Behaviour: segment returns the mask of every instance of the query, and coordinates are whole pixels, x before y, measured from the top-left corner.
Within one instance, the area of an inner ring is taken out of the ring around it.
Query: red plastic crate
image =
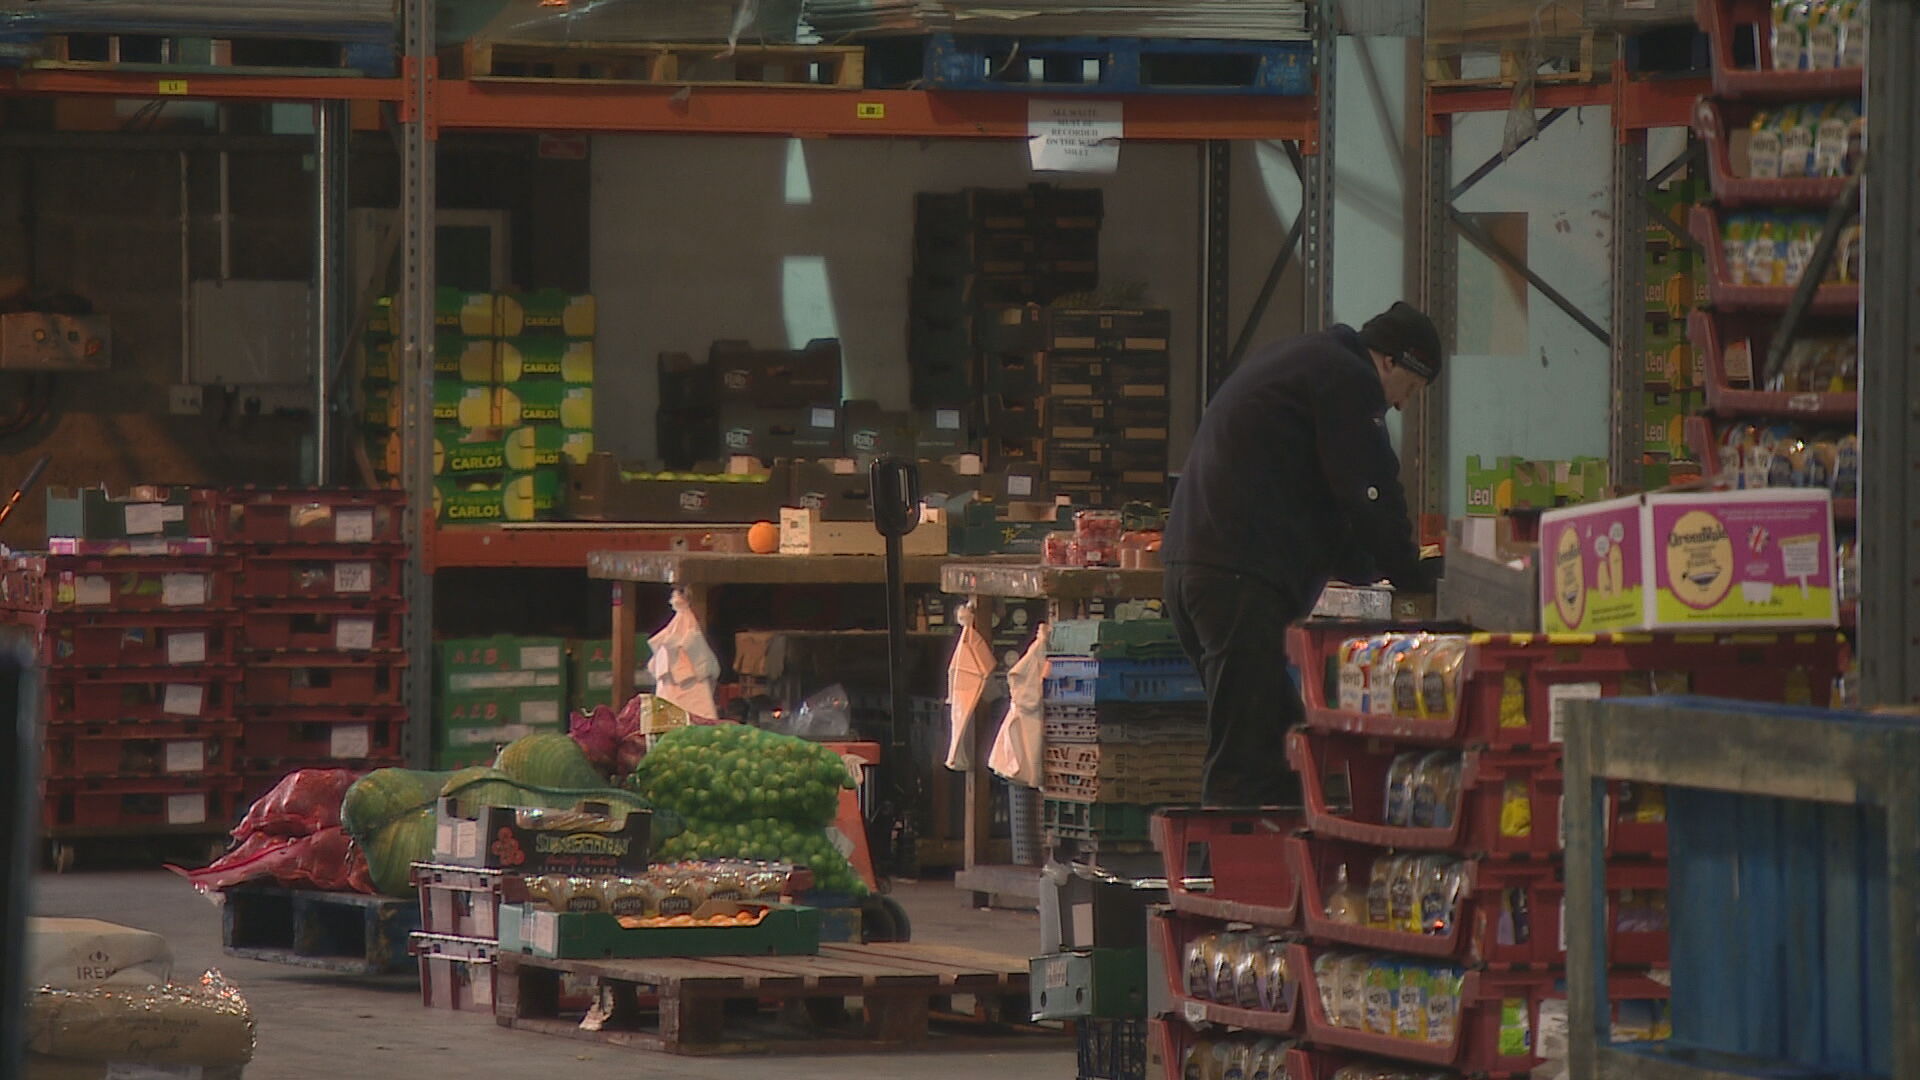
[[[9,608],[32,611],[132,612],[137,611],[219,611],[233,608],[233,571],[238,561],[226,556],[161,556],[15,555],[8,562],[0,597]]]
[[[1543,778],[1559,776],[1556,757],[1542,752],[1508,753],[1471,749],[1460,752],[1462,763],[1460,787],[1450,824],[1440,828],[1384,825],[1386,776],[1394,757],[1407,747],[1357,736],[1295,731],[1288,735],[1288,761],[1302,778],[1308,826],[1315,834],[1377,846],[1414,850],[1505,855],[1546,854],[1556,847],[1557,835],[1540,827],[1538,786]],[[1509,783],[1526,786],[1526,800],[1534,814],[1524,831],[1501,820]],[[1351,814],[1337,814],[1327,795],[1329,779],[1343,780],[1351,798]]]
[[[287,654],[256,661],[247,667],[242,692],[246,706],[361,706],[396,705],[401,703],[403,658],[384,656],[360,657],[329,655]]]
[[[1198,1030],[1181,1019],[1148,1019],[1146,1076],[1152,1080],[1190,1080],[1195,1074],[1184,1071],[1185,1058],[1190,1049],[1205,1040],[1250,1043],[1262,1040],[1273,1040],[1282,1056],[1286,1053],[1285,1039],[1252,1031]],[[1299,1080],[1286,1076],[1277,1065],[1271,1075],[1272,1080]]]
[[[1493,1075],[1522,1073],[1531,1069],[1540,1060],[1531,1047],[1531,1038],[1538,1035],[1539,1003],[1553,994],[1554,975],[1470,970],[1464,973],[1456,1035],[1450,1042],[1429,1042],[1334,1025],[1326,1012],[1312,965],[1314,956],[1327,951],[1298,944],[1291,946],[1308,1040],[1318,1046],[1335,1047],[1388,1058],[1454,1068],[1464,1073]],[[1499,1039],[1504,1000],[1524,1001],[1530,1040],[1526,1053],[1502,1054]]]
[[[1667,856],[1668,844],[1664,805],[1664,790],[1658,786],[1610,780],[1606,787],[1606,816],[1607,824],[1605,854],[1609,859],[1623,856],[1662,859]],[[1564,781],[1560,775],[1540,777],[1534,785],[1534,827],[1552,839],[1555,851],[1563,851],[1565,847],[1563,819],[1564,799]],[[1659,793],[1659,819],[1652,821],[1639,820],[1637,790]]]
[[[233,715],[240,674],[237,668],[210,665],[178,668],[53,669],[47,672],[45,696],[47,721],[50,726],[73,724],[168,723],[189,719],[224,719]]]
[[[1689,215],[1689,232],[1706,252],[1709,296],[1716,310],[1741,310],[1783,312],[1791,300],[1795,286],[1733,284],[1726,258],[1720,217],[1711,206],[1696,206]],[[1862,287],[1857,283],[1823,283],[1817,287],[1807,309],[1808,315],[1839,317],[1853,315],[1859,308]]]
[[[497,939],[498,915],[504,871],[421,863],[414,866],[410,876],[419,893],[421,927],[424,932],[488,940]]]
[[[236,777],[153,778],[102,780],[48,780],[42,806],[43,826],[54,834],[138,835],[151,832],[174,831],[217,833],[226,831],[239,816],[241,781]]]
[[[302,710],[301,714],[287,716],[249,709],[241,742],[241,758],[250,763],[273,762],[290,769],[296,760],[300,767],[348,768],[390,763],[403,757],[406,720],[404,709],[393,708],[352,712],[341,710]]]
[[[1832,632],[1559,635],[1473,633],[1459,669],[1461,679],[1454,716],[1432,719],[1348,712],[1337,709],[1338,653],[1343,643],[1357,635],[1350,629],[1301,626],[1290,631],[1289,655],[1300,671],[1308,725],[1313,730],[1376,736],[1427,745],[1482,745],[1502,749],[1556,746],[1563,741],[1560,701],[1588,697],[1641,696],[1662,692],[1684,680],[1679,692],[1762,701],[1786,701],[1793,670],[1803,670],[1815,705],[1828,702],[1846,647]]]
[[[1826,97],[1861,96],[1864,84],[1864,70],[1858,67],[1815,71],[1772,69],[1769,0],[1698,0],[1696,19],[1709,36],[1712,51],[1711,62],[1714,95],[1723,98],[1782,101],[1799,101]],[[1734,41],[1738,33],[1757,40],[1756,68],[1739,68],[1734,65]]]
[[[303,555],[283,558],[249,557],[240,568],[238,592],[243,598],[259,600],[284,599],[396,599],[403,596],[405,553],[377,549],[367,554],[344,552],[317,557]]]
[[[1700,308],[1688,316],[1688,337],[1705,358],[1707,410],[1720,417],[1781,417],[1815,423],[1852,424],[1857,415],[1859,396],[1857,392],[1822,393],[1740,389],[1729,386],[1724,363],[1725,344],[1744,339],[1751,345],[1756,376],[1762,367],[1779,321],[1770,317],[1736,313],[1719,315]]]
[[[1218,919],[1242,921],[1265,927],[1286,928],[1296,924],[1300,886],[1284,856],[1286,839],[1306,823],[1298,810],[1219,810],[1194,808],[1161,810],[1153,816],[1152,833],[1155,847],[1163,854],[1171,905],[1177,910]],[[1210,892],[1196,892],[1185,885],[1188,877],[1202,874],[1202,864],[1213,879]]]
[[[389,652],[403,649],[402,628],[405,606],[400,600],[332,601],[264,603],[241,614],[243,647],[251,652]]]
[[[1184,974],[1184,951],[1187,944],[1200,934],[1222,930],[1221,924],[1212,920],[1176,912],[1152,917],[1154,944],[1164,962],[1169,999],[1174,1014],[1182,1017],[1191,1025],[1210,1023],[1280,1036],[1295,1035],[1300,1029],[1298,976],[1293,974],[1280,994],[1281,1007],[1276,1010],[1249,1008],[1215,1001],[1186,993]]]
[[[1716,200],[1725,206],[1775,208],[1794,206],[1825,209],[1839,199],[1849,181],[1848,177],[1793,177],[1773,179],[1738,177],[1733,174],[1730,140],[1733,131],[1745,131],[1759,106],[1702,98],[1695,105],[1693,129],[1706,145],[1712,190]]]
[[[39,625],[39,654],[43,663],[52,668],[89,667],[153,667],[204,664],[223,665],[232,663],[236,636],[227,620],[202,613],[151,613],[127,614],[51,614],[32,618],[26,625]]]
[[[393,490],[354,490],[246,487],[223,492],[214,535],[233,544],[395,544],[404,542],[406,493]]]
[[[1607,920],[1607,956],[1610,967],[1642,967],[1665,966],[1669,961],[1669,937],[1665,915],[1665,896],[1668,886],[1667,866],[1663,863],[1617,863],[1606,866]],[[1565,905],[1565,883],[1558,876],[1539,887],[1532,909],[1535,938],[1549,945],[1564,960],[1566,936],[1564,923]],[[1622,904],[1626,894],[1659,894],[1658,922],[1642,928],[1638,919],[1623,925],[1623,920],[1634,919],[1633,905]]]
[[[145,776],[217,775],[230,773],[238,743],[239,723],[230,721],[59,728],[49,729],[44,738],[46,775],[49,779],[118,778]]]

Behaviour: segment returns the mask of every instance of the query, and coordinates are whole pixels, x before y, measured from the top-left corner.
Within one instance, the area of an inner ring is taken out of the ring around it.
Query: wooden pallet
[[[229,955],[350,974],[368,975],[416,971],[416,964],[409,951],[409,935],[421,928],[418,901],[360,894],[246,885],[222,893],[222,934],[224,951]]]
[[[35,43],[36,58],[27,60],[30,67],[47,70],[112,71],[149,71],[172,74],[239,73],[390,77],[397,68],[392,42],[362,35],[341,38],[239,37],[195,37],[164,33],[48,33]]]
[[[865,84],[865,55],[862,47],[805,45],[740,45],[730,50],[723,44],[468,41],[462,50],[466,77],[477,80],[527,80],[545,83],[640,83],[685,86],[746,85],[787,88],[858,88]]]
[[[1028,1024],[1027,960],[962,948],[903,943],[867,945],[822,944],[819,956],[680,958],[641,960],[552,960],[501,954],[495,1017],[501,1026],[635,1048],[691,1055],[771,1053],[838,1053],[889,1049],[986,1050],[1034,1047],[1066,1034],[1062,1028]],[[592,981],[598,1003],[584,1018],[563,1012],[558,1002],[563,977]],[[658,1010],[645,1009],[640,999],[646,991],[659,994]],[[970,1001],[965,1012],[955,1011],[956,998]]]
[[[1449,47],[1471,53],[1498,54],[1500,74],[1494,77],[1462,78],[1462,55],[1432,55],[1432,47],[1424,64],[1427,83],[1432,88],[1498,88],[1515,86],[1527,71],[1529,51],[1526,41],[1522,39],[1491,43],[1469,42]],[[1566,58],[1572,65],[1572,70],[1561,72],[1538,72],[1533,77],[1537,84],[1560,83],[1582,84],[1592,82],[1605,74],[1611,61],[1609,47],[1598,44],[1595,31],[1585,31],[1575,40],[1569,40],[1548,50],[1549,58]]]

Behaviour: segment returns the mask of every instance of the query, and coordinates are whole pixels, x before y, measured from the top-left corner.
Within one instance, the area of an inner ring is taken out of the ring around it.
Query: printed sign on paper
[[[1124,133],[1122,103],[1113,101],[1050,101],[1029,100],[1029,139],[1031,166],[1034,170],[1107,174],[1117,171],[1120,143]]]

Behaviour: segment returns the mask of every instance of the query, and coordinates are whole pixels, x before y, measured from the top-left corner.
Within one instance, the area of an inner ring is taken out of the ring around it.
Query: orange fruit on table
[[[769,554],[779,551],[780,531],[778,526],[771,522],[761,521],[751,526],[747,533],[747,544],[750,551],[757,554]]]

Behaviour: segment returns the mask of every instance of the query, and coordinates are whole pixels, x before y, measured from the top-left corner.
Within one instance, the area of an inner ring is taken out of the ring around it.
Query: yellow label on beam
[[[170,95],[175,96],[189,94],[189,85],[187,80],[181,79],[164,79],[158,81],[157,92],[162,95]]]
[[[856,117],[862,119],[886,119],[886,107],[884,103],[872,102],[856,103]]]

